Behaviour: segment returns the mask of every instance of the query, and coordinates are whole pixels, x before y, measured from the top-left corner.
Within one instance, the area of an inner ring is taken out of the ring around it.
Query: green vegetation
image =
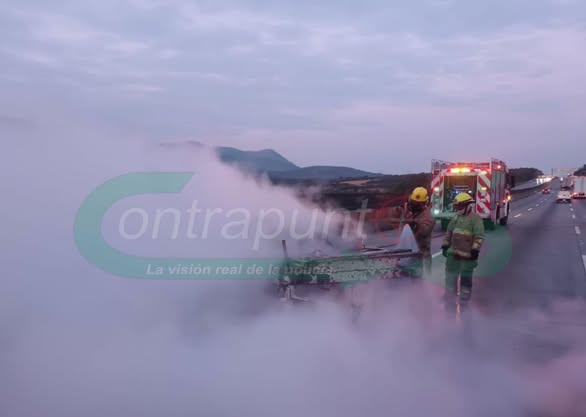
[[[351,178],[353,179],[360,178],[365,178],[377,176],[378,174],[371,173],[348,167],[324,166],[309,166],[311,167],[298,168],[293,170],[281,171],[271,171],[268,174],[271,179],[281,180],[286,179],[309,180],[313,179],[318,180],[335,180]]]
[[[521,168],[514,168],[510,169],[510,173],[515,179],[516,184],[519,184],[533,180],[542,175],[544,175],[542,171],[536,168],[527,168],[523,167]]]
[[[376,209],[388,205],[392,201],[392,205],[397,205],[407,200],[407,197],[414,188],[421,186],[428,188],[431,181],[431,174],[427,173],[419,173],[415,174],[395,175],[385,175],[373,178],[353,181],[340,181],[332,182],[323,188],[321,195],[324,200],[332,202],[341,207],[351,210],[359,209],[365,200],[368,200],[368,207]]]
[[[384,190],[391,195],[395,196],[408,195],[415,187],[424,187],[428,189],[431,182],[431,173],[417,173],[415,174],[393,175],[386,175],[373,180],[368,183],[370,185]]]
[[[582,168],[579,168],[576,172],[575,170],[574,175],[579,176],[586,176],[586,164],[584,164]]]

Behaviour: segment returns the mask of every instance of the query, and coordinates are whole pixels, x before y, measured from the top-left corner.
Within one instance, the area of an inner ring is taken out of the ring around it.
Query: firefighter
[[[428,275],[431,271],[431,242],[432,232],[435,225],[435,221],[428,206],[429,199],[427,190],[422,187],[416,187],[411,194],[407,204],[407,222],[412,230],[422,257],[423,271]]]
[[[454,207],[457,213],[448,226],[446,235],[442,245],[442,252],[446,259],[445,283],[447,296],[455,295],[457,291],[457,281],[460,276],[460,300],[467,301],[471,298],[473,270],[477,267],[479,252],[484,240],[484,226],[483,221],[474,211],[474,199],[467,193],[458,193],[454,200]]]

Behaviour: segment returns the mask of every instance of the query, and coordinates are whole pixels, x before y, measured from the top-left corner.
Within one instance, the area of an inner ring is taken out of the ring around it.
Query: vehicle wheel
[[[506,226],[508,222],[508,217],[510,210],[510,209],[507,205],[507,208],[506,215],[499,220],[499,224],[503,226]]]

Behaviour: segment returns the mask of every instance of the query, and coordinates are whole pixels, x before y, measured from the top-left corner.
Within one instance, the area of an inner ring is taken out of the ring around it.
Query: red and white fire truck
[[[510,209],[511,191],[514,181],[505,162],[494,158],[489,162],[449,162],[437,160],[432,161],[431,203],[433,216],[441,221],[442,229],[446,229],[449,222],[456,214],[453,205],[453,199],[458,193],[463,192],[469,193],[475,200],[475,209],[477,214],[484,219],[487,229],[493,229],[497,223],[503,225],[507,224]]]

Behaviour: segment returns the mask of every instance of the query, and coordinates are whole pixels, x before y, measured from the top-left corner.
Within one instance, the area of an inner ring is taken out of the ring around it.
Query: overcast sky
[[[28,129],[43,131],[46,124],[81,123],[126,137],[143,137],[153,141],[194,139],[213,144],[250,149],[273,148],[299,165],[346,165],[378,172],[395,173],[429,170],[430,158],[459,160],[501,157],[516,166],[536,166],[543,169],[586,164],[586,3],[582,0],[382,0],[212,1],[152,0],[48,1],[4,0],[0,5],[0,127],[3,137]]]

